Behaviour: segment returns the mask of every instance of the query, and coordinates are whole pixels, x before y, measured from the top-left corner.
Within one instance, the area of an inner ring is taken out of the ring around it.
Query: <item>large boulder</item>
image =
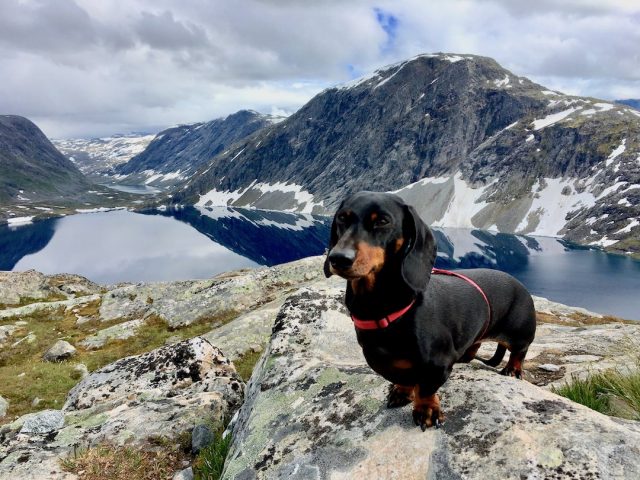
[[[343,305],[343,282],[328,281],[310,288],[303,288],[285,302],[274,324],[271,340],[248,386],[246,399],[233,428],[233,441],[223,475],[224,479],[277,478],[319,479],[324,478],[447,479],[530,478],[640,478],[640,424],[604,416],[525,381],[502,376],[477,362],[456,366],[450,379],[440,391],[446,418],[444,429],[423,431],[413,425],[410,406],[389,411],[385,405],[388,383],[365,365],[352,325]]]
[[[43,421],[40,414],[30,414],[0,428],[0,478],[39,478],[58,479],[69,477],[60,469],[59,460],[76,450],[104,443],[147,447],[159,438],[178,443],[179,438],[204,422],[216,423],[230,417],[242,403],[245,386],[231,363],[218,349],[202,338],[196,338],[160,348],[144,354],[121,359],[94,372],[79,382],[70,392],[62,411],[48,411]]]

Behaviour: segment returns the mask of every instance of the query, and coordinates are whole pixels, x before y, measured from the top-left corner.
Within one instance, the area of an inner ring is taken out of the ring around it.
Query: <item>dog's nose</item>
[[[345,270],[351,267],[355,259],[355,251],[351,249],[346,249],[342,250],[332,250],[329,255],[329,260],[332,266],[333,267],[338,270]]]

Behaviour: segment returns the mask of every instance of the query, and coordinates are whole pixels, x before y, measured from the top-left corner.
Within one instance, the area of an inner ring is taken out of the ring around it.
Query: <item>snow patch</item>
[[[505,73],[505,78],[501,80],[494,80],[493,82],[496,87],[504,87],[508,85],[510,80],[508,75],[506,74]]]
[[[7,219],[8,226],[9,225],[20,225],[32,223],[34,216],[27,216],[23,217],[15,217]]]
[[[615,149],[612,152],[609,156],[606,161],[606,167],[610,166],[613,161],[625,151],[626,147],[626,139],[627,138],[623,139],[621,145],[620,145]]]
[[[542,119],[532,121],[534,130],[540,130],[544,128],[554,124],[564,119],[579,109],[573,107],[566,110],[549,115]]]
[[[631,220],[628,225],[615,232],[616,234],[623,233],[630,233],[632,229],[640,225],[640,220],[636,219],[631,219]]]
[[[440,226],[464,228],[475,228],[471,221],[474,216],[488,204],[479,200],[491,184],[478,188],[473,188],[462,179],[462,175],[459,171],[454,177],[454,191],[453,196],[443,217],[433,223],[433,226]]]

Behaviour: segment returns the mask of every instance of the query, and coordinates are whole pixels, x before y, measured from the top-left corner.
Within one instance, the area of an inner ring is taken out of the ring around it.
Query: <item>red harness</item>
[[[393,322],[400,318],[412,308],[415,302],[415,298],[411,303],[402,309],[392,313],[378,320],[367,320],[359,319],[352,314],[351,317],[355,327],[360,330],[371,330],[387,328]],[[471,285],[480,292],[487,305],[488,310],[488,314],[481,332],[477,339],[478,340],[484,336],[488,328],[491,316],[491,307],[488,299],[485,293],[477,283],[465,275],[451,271],[436,268],[432,268],[432,274],[436,274],[453,276],[462,279]]]

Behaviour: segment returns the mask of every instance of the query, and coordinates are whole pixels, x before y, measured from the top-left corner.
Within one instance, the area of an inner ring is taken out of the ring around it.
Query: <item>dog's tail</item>
[[[499,343],[496,351],[493,356],[489,359],[483,359],[477,356],[476,358],[484,363],[489,366],[494,367],[498,366],[502,360],[506,352],[506,347]]]

